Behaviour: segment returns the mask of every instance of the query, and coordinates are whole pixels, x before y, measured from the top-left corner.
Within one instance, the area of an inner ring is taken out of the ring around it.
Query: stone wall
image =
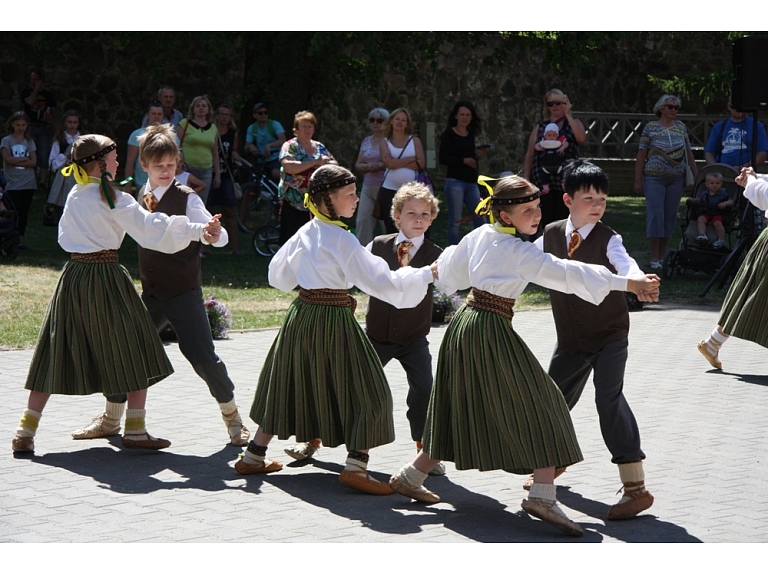
[[[376,106],[409,108],[426,148],[436,148],[452,105],[459,99],[473,100],[483,121],[482,141],[494,146],[481,164],[481,172],[493,175],[503,170],[521,171],[529,133],[543,114],[542,97],[549,88],[558,87],[569,95],[578,118],[578,111],[648,112],[661,94],[648,80],[648,74],[667,78],[691,72],[705,73],[729,68],[732,50],[725,33],[630,33],[613,35],[588,65],[558,72],[548,65],[544,48],[514,49],[504,66],[488,65],[485,60],[497,46],[493,42],[471,50],[448,37],[432,58],[415,56],[416,68],[402,72],[393,61],[374,88],[351,87],[333,102],[314,96],[311,84],[298,95],[295,89],[287,96],[265,95],[272,102],[271,115],[291,131],[293,112],[304,107],[313,110],[321,123],[315,138],[323,142],[345,166],[353,166],[360,141],[368,134],[367,111]],[[6,47],[0,55],[0,121],[20,107],[20,91],[26,87],[30,71],[41,64],[46,73],[46,87],[56,95],[61,113],[69,107],[83,111],[89,130],[105,133],[123,143],[138,125],[158,86],[168,83],[177,87],[179,109],[185,111],[190,100],[199,93],[211,93],[214,105],[226,101],[241,111],[240,127],[250,123],[250,105],[262,94],[244,93],[245,80],[242,44],[249,36],[232,34],[231,44],[215,58],[198,53],[199,38],[189,33],[166,33],[170,53],[177,54],[188,45],[184,58],[170,59],[146,48],[148,35],[96,33],[92,35],[8,33],[3,36]],[[685,113],[724,113],[723,97],[708,107],[694,100],[683,102]],[[438,166],[429,172],[439,184],[442,171]],[[355,45],[345,48],[354,55]]]

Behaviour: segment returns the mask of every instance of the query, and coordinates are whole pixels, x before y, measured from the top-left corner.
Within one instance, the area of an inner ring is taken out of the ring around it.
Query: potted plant
[[[433,292],[432,323],[443,323],[450,319],[455,311],[463,304],[461,297],[456,294],[452,295],[447,295],[434,287]]]

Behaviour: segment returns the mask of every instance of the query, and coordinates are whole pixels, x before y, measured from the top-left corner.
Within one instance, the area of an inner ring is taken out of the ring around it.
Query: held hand
[[[208,222],[203,229],[203,234],[204,238],[208,243],[212,244],[217,242],[220,238],[221,232],[220,214],[215,214]]]
[[[747,181],[750,176],[755,177],[756,173],[752,167],[745,167],[741,169],[740,175],[735,178],[735,182],[742,187],[746,187]]]
[[[659,302],[659,292],[652,294],[644,290],[640,290],[637,294],[638,301],[643,302],[651,303],[652,302]]]
[[[633,293],[638,294],[642,291],[647,292],[647,294],[658,296],[659,291],[660,279],[656,274],[646,274],[645,276],[634,278],[629,278],[628,280],[627,289]]]
[[[438,272],[438,262],[436,261],[430,265],[430,269],[432,274],[433,280],[437,280],[439,279]]]

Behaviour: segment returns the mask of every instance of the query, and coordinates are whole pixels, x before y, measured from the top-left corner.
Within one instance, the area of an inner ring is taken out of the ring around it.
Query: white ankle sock
[[[428,474],[420,471],[411,464],[408,464],[401,468],[399,473],[404,476],[408,483],[414,487],[421,487],[423,483],[428,476]]]
[[[538,498],[552,501],[556,501],[556,487],[554,484],[538,483],[534,482],[530,489],[528,496],[529,499],[534,498]]]
[[[142,409],[127,409],[126,413],[125,430],[124,436],[134,440],[139,440],[150,439],[145,427],[145,422],[146,410]]]
[[[710,336],[705,340],[705,344],[710,352],[715,356],[717,356],[721,347],[727,340],[730,336],[720,333],[716,327]]]
[[[112,420],[109,422],[115,422],[119,424],[125,411],[126,403],[113,403],[109,401],[106,401],[105,412],[107,419]]]
[[[16,430],[17,434],[22,437],[34,437],[41,417],[42,417],[42,413],[31,409],[25,409],[19,423],[19,425]]]

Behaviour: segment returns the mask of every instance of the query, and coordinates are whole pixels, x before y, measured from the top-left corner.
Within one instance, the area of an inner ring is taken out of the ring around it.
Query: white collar
[[[425,238],[423,234],[412,238],[407,238],[402,231],[399,231],[396,241],[396,246],[405,241],[409,241],[413,243],[413,247],[411,251],[413,253],[419,249],[423,243]]]
[[[594,228],[596,224],[592,223],[583,226],[577,230],[582,239],[585,240]],[[567,221],[565,232],[566,239],[569,239],[572,231],[576,229],[572,222],[570,215]]]

